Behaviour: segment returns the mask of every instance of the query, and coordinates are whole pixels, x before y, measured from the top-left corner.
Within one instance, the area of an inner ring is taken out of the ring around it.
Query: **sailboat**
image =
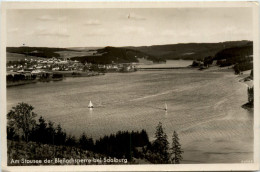
[[[90,100],[88,107],[88,108],[92,108],[90,109],[94,108],[94,107],[91,101]]]
[[[167,111],[167,104],[165,102],[165,106],[164,110]]]

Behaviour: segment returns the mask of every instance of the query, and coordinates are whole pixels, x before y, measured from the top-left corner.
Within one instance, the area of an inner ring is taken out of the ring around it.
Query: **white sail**
[[[93,108],[93,105],[91,101],[90,100],[88,107],[89,108]]]
[[[167,111],[167,104],[165,102],[165,111]]]

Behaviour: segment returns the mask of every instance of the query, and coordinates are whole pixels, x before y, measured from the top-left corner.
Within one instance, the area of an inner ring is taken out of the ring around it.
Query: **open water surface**
[[[39,83],[7,88],[7,109],[8,111],[19,102],[25,102],[34,106],[37,114],[62,126],[67,132],[78,136],[84,132],[95,139],[108,134],[115,133],[120,130],[138,130],[145,129],[148,133],[151,140],[153,140],[155,129],[158,123],[162,122],[164,128],[170,143],[174,129],[178,132],[182,146],[184,150],[184,158],[183,163],[239,163],[243,160],[253,160],[253,113],[241,108],[241,105],[247,102],[247,88],[244,84],[239,83],[235,75],[230,72],[216,72],[200,71],[193,69],[180,69],[178,70],[144,71],[140,71],[132,73],[108,73],[104,75],[95,77],[66,78],[62,81],[46,83]],[[88,109],[88,104],[91,99],[95,107],[92,111]],[[168,112],[163,111],[165,102],[168,106]]]

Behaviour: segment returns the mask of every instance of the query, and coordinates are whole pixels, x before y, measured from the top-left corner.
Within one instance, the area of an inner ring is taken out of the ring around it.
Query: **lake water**
[[[186,67],[192,64],[193,61],[191,60],[167,60],[166,63],[152,63],[151,61],[147,61],[140,59],[142,60],[138,60],[144,63],[140,65],[137,67],[144,68],[159,68],[166,67],[164,68],[171,67]]]
[[[140,71],[132,73],[109,73],[105,75],[94,77],[68,78],[62,81],[46,83],[39,83],[7,88],[7,109],[8,111],[19,102],[25,102],[34,106],[37,114],[62,126],[67,132],[78,136],[84,132],[95,139],[108,134],[115,133],[120,130],[137,130],[146,129],[149,135],[151,140],[153,140],[156,126],[161,121],[170,141],[174,130],[178,132],[182,146],[184,150],[184,159],[182,163],[238,163],[244,160],[252,160],[253,156],[253,113],[241,108],[241,105],[247,102],[247,89],[245,85],[238,82],[238,78],[231,72],[217,72],[199,71],[195,69],[180,69],[176,70],[150,71]],[[91,99],[95,107],[92,111],[88,109],[88,104]],[[168,112],[163,111],[165,102],[168,106]]]

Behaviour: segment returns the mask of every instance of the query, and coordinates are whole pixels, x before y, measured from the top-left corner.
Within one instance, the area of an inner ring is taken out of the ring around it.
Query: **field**
[[[31,59],[36,60],[41,60],[39,59],[43,60],[45,58],[42,58],[34,56],[27,56],[26,58],[26,55],[14,53],[9,53],[7,52],[6,56],[7,56],[6,60],[7,62],[10,61],[14,61],[25,60],[25,58],[29,60]]]

